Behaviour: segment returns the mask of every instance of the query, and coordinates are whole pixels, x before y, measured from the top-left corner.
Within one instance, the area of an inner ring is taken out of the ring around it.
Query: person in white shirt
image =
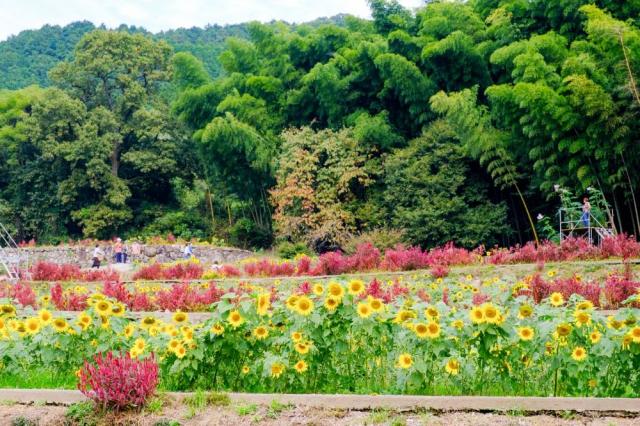
[[[183,252],[184,258],[186,259],[190,259],[193,255],[193,251],[191,242],[188,242],[185,246]]]
[[[100,248],[98,244],[97,243],[93,251],[92,258],[92,268],[96,268],[99,269],[101,264],[101,260],[104,254]]]

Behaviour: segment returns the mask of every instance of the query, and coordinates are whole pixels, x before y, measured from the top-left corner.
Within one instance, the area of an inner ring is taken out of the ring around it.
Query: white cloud
[[[204,26],[208,24],[225,24],[246,22],[251,20],[268,21],[279,19],[291,22],[302,22],[312,20],[318,17],[347,13],[363,17],[369,17],[369,10],[365,0],[197,0],[33,0],[0,0],[0,12],[2,19],[0,26],[0,41],[25,29],[36,29],[46,24],[63,25],[80,20],[88,20],[97,25],[104,24],[108,27],[116,27],[122,24],[141,26],[153,32],[180,27]],[[399,0],[405,7],[414,8],[421,4],[422,0]]]

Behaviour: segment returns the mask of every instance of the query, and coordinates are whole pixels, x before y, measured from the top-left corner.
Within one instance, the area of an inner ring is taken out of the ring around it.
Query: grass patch
[[[94,405],[91,401],[85,401],[76,403],[69,406],[65,414],[67,420],[78,426],[93,426],[97,425],[99,415],[96,411]]]
[[[284,410],[292,408],[294,406],[291,404],[284,404],[276,400],[272,400],[267,410],[267,412],[266,416],[273,419],[277,419],[279,416]]]
[[[258,408],[256,404],[247,404],[243,405],[240,405],[235,408],[236,413],[240,416],[244,416],[251,415],[256,413]]]

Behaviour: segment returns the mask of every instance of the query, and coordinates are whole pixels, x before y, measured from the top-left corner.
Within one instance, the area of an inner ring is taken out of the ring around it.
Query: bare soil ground
[[[159,426],[196,425],[200,426],[222,425],[256,425],[279,426],[291,425],[310,426],[325,426],[387,425],[396,426],[441,425],[445,426],[490,425],[538,426],[600,425],[604,426],[615,425],[627,426],[640,425],[640,417],[616,417],[611,415],[564,413],[525,415],[521,412],[501,413],[455,412],[413,412],[401,413],[387,410],[367,411],[358,411],[296,407],[289,407],[275,411],[267,406],[247,406],[209,407],[199,410],[193,410],[180,404],[168,404],[158,413],[129,413],[87,416],[84,423],[71,423],[65,417],[68,407],[64,406],[8,404],[0,406],[0,425],[31,426],[58,426],[80,424],[87,426],[94,425],[130,425]]]

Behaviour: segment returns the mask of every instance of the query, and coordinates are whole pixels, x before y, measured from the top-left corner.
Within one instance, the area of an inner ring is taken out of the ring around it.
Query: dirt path
[[[227,407],[212,407],[200,410],[193,410],[181,405],[174,406],[170,405],[163,408],[161,412],[152,414],[146,413],[135,414],[109,415],[99,418],[92,415],[86,425],[95,420],[96,426],[103,425],[115,426],[120,425],[162,426],[169,425],[201,426],[254,425],[277,426],[297,425],[314,426],[346,426],[369,425],[411,426],[425,425],[460,426],[474,425],[519,426],[531,425],[540,426],[599,425],[606,426],[613,425],[628,426],[640,424],[640,417],[627,417],[591,416],[569,413],[559,417],[548,415],[525,416],[517,412],[509,414],[466,412],[434,413],[426,411],[422,412],[400,413],[386,410],[366,411],[354,411],[335,409],[318,409],[302,407],[289,407],[275,410],[268,406],[238,405]],[[0,406],[0,425],[18,425],[61,426],[65,425],[67,406],[43,406],[14,404]]]

